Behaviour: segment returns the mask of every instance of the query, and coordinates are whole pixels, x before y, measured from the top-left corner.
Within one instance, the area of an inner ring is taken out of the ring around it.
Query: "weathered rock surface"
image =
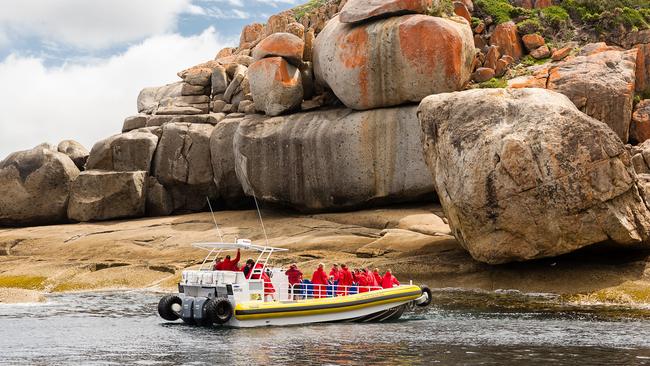
[[[139,94],[137,101],[138,112],[141,113],[151,114],[155,112],[158,107],[158,103],[165,98],[180,96],[182,89],[183,82],[178,82],[158,87],[151,87],[143,89]]]
[[[356,25],[352,25],[340,22],[338,17],[332,18],[316,39],[314,50],[314,67],[317,80],[329,86],[339,99],[348,107],[359,110],[398,105],[408,102],[418,102],[425,96],[436,93],[459,90],[470,80],[475,52],[471,28],[465,20],[459,17],[446,19],[420,15],[407,15]]]
[[[83,171],[73,182],[71,188],[70,201],[68,207],[68,218],[75,221],[95,221],[131,217],[139,217],[144,216],[147,184],[147,171],[118,172],[96,171]]]
[[[86,166],[87,170],[126,171],[150,171],[151,163],[159,138],[156,134],[139,130],[135,130],[129,132],[115,135],[100,141],[95,144],[91,150]]]
[[[162,135],[155,153],[153,165],[153,174],[158,180],[172,195],[174,206],[174,211],[200,211],[207,205],[206,197],[215,198],[216,196],[210,157],[210,136],[214,126],[206,124],[169,123],[164,125]]]
[[[248,78],[255,107],[258,111],[263,111],[270,116],[275,116],[294,109],[298,108],[303,99],[303,89],[301,73],[299,69],[290,64],[281,57],[272,57],[263,59],[252,64],[248,71]]]
[[[426,13],[429,8],[432,4],[432,0],[348,0],[343,7],[340,16],[341,23],[354,23],[377,17],[387,17],[393,15],[400,15],[408,13]]]
[[[632,116],[632,121],[630,133],[630,139],[638,143],[642,143],[650,139],[650,99],[642,100],[636,107],[634,112]]]
[[[282,57],[295,66],[299,66],[302,60],[305,45],[303,40],[295,35],[290,33],[274,33],[263,40],[254,48],[252,55],[256,61],[269,57]]]
[[[432,181],[423,159],[420,141],[420,133],[415,106],[357,112],[347,109],[339,109],[295,114],[282,117],[268,118],[257,115],[246,116],[240,124],[234,139],[237,175],[247,195],[255,194],[260,200],[284,205],[306,211],[321,211],[351,208],[371,204],[414,200],[433,193]]]
[[[152,117],[146,114],[138,114],[138,115],[126,117],[123,123],[122,132],[129,132],[129,131],[145,127],[147,126],[147,122]]]
[[[156,177],[148,177],[147,183],[146,206],[146,212],[147,216],[164,216],[169,215],[174,211],[173,200],[171,195],[163,185],[159,183]]]
[[[509,55],[515,59],[520,59],[523,55],[523,48],[517,32],[517,26],[511,21],[497,25],[490,38],[490,45],[498,46],[501,54]]]
[[[484,89],[430,96],[420,104],[419,115],[423,129],[426,160],[434,176],[436,189],[454,235],[476,260],[494,264],[560,255],[588,245],[607,240],[622,244],[638,243],[648,238],[650,227],[650,212],[640,196],[630,156],[617,136],[604,124],[580,112],[564,95],[541,89]]]
[[[13,153],[0,162],[0,186],[2,190],[0,197],[0,226],[15,226],[49,224],[66,221],[66,211],[68,202],[70,181],[76,178],[79,173],[79,169],[67,155],[57,151],[55,147],[48,147],[44,145],[40,145],[32,149]]]
[[[79,170],[84,170],[84,167],[89,155],[88,150],[82,145],[76,141],[72,140],[65,140],[60,142],[57,148],[58,151],[65,154],[72,160]]]
[[[650,92],[650,40],[649,43],[640,44],[635,47],[638,51],[637,56],[636,79],[636,91],[641,93],[642,92]]]
[[[597,53],[587,56],[577,56],[553,66],[550,70],[547,84],[547,88],[561,93],[569,97],[580,110],[610,126],[617,134],[623,142],[627,143],[628,139],[634,93],[636,58],[636,50],[624,51],[611,50]]]
[[[224,200],[229,207],[236,208],[240,208],[246,206],[250,203],[250,199],[246,196],[236,174],[235,161],[235,155],[233,149],[234,136],[243,118],[229,118],[224,120],[215,127],[210,138],[210,142],[211,160],[215,183],[220,198]]]

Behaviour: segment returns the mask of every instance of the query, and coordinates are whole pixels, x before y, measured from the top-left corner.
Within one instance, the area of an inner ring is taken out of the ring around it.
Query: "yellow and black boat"
[[[398,319],[406,309],[413,305],[426,306],[431,303],[431,292],[426,286],[402,285],[386,289],[353,287],[343,288],[332,285],[322,285],[320,289],[311,284],[289,285],[287,277],[282,269],[269,269],[266,265],[272,253],[287,249],[253,245],[249,240],[239,240],[235,243],[206,243],[194,245],[211,251],[200,269],[183,272],[178,294],[168,295],[159,300],[158,312],[164,319],[172,321],[180,318],[188,324],[211,325],[215,324],[233,327],[251,327],[277,325],[289,325],[328,322],[378,322]],[[213,270],[211,264],[223,251],[237,249],[254,250],[259,252],[254,272],[249,277],[238,271]],[[268,290],[270,281],[274,290],[271,295]],[[206,262],[210,268],[204,269]]]

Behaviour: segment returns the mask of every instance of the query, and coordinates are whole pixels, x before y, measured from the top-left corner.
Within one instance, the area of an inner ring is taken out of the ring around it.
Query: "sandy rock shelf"
[[[275,257],[277,266],[296,261],[306,274],[319,263],[345,262],[352,266],[367,266],[393,270],[403,280],[411,278],[434,287],[454,287],[485,290],[516,289],[526,292],[548,292],[566,294],[580,298],[604,298],[608,301],[643,301],[646,291],[650,302],[650,270],[646,270],[650,251],[639,246],[623,249],[599,245],[561,257],[523,263],[494,266],[475,262],[449,233],[449,228],[443,220],[441,207],[435,205],[403,205],[345,213],[302,215],[290,212],[264,210],[263,214],[270,244],[292,249],[289,253]],[[6,229],[0,229],[0,303],[41,301],[46,293],[118,289],[174,290],[182,269],[199,265],[205,253],[190,246],[193,242],[217,240],[209,212],[171,217]],[[255,241],[264,240],[255,211],[224,211],[215,214],[226,239],[249,238]]]

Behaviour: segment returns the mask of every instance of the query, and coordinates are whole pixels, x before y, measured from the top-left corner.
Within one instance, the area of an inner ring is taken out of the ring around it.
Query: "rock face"
[[[285,205],[304,211],[322,211],[352,208],[369,204],[415,200],[433,194],[432,181],[423,159],[420,142],[420,131],[414,106],[360,112],[344,109],[302,113],[282,117],[268,118],[257,115],[246,116],[241,123],[234,139],[237,175],[246,193],[264,201]]]
[[[386,17],[391,15],[395,15],[409,13],[426,13],[428,9],[432,4],[432,0],[348,0],[340,13],[340,21],[343,23],[354,23],[377,17]]]
[[[138,113],[143,113],[152,114],[157,110],[159,102],[165,98],[181,96],[182,87],[183,83],[181,82],[174,83],[159,87],[151,87],[143,89],[138,95],[137,102]]]
[[[260,60],[251,65],[248,71],[248,77],[255,107],[258,111],[263,111],[270,116],[275,116],[294,109],[298,108],[303,99],[303,86],[301,74],[299,69],[291,65],[281,57],[274,57]]]
[[[89,154],[88,150],[81,144],[73,140],[65,140],[60,142],[57,148],[58,151],[67,155],[75,164],[79,170],[83,170],[86,162],[88,158]]]
[[[79,174],[79,170],[68,156],[46,146],[41,145],[29,150],[13,153],[0,163],[0,186],[2,190],[0,197],[0,226],[33,225],[46,224],[62,222],[66,220],[66,210],[68,202],[70,181],[76,178]]]
[[[250,200],[245,194],[236,174],[235,161],[235,155],[233,151],[233,147],[234,137],[242,118],[230,118],[224,120],[215,127],[210,138],[210,143],[211,159],[215,183],[220,197],[229,207],[236,208],[240,208],[249,205]]]
[[[159,139],[157,135],[149,132],[135,130],[129,132],[112,136],[96,143],[91,150],[86,166],[88,170],[127,171],[149,171],[151,166],[151,162]]]
[[[470,80],[475,52],[472,32],[468,23],[460,17],[446,19],[420,15],[407,15],[355,25],[341,23],[338,16],[330,20],[315,40],[314,53],[314,66],[316,78],[320,83],[328,85],[340,100],[348,107],[359,110],[398,105],[408,102],[418,102],[425,96],[436,93],[459,90]]]
[[[636,91],[641,93],[642,92],[650,92],[650,43],[636,45],[636,49],[638,50],[637,56],[636,79]]]
[[[257,61],[269,57],[283,57],[289,62],[298,67],[302,61],[303,54],[305,45],[303,40],[295,35],[288,33],[274,33],[263,40],[254,48],[252,56]]]
[[[636,243],[648,238],[650,227],[650,212],[640,196],[630,156],[617,136],[604,124],[578,111],[567,97],[542,89],[484,89],[430,96],[421,103],[418,114],[422,125],[426,159],[434,177],[436,189],[454,235],[476,260],[494,264],[560,255],[594,243],[608,240],[622,244]]]
[[[624,51],[613,50],[600,52],[587,56],[578,56],[567,60],[551,68],[548,78],[547,88],[561,93],[569,97],[580,110],[610,126],[617,134],[623,142],[627,143],[628,139],[634,93],[636,58],[636,50]]]
[[[83,171],[73,182],[71,188],[70,202],[68,208],[68,217],[75,221],[94,221],[120,218],[145,216],[146,187],[147,171],[117,172],[95,171]]]
[[[632,116],[632,122],[630,134],[630,138],[634,141],[638,143],[642,143],[650,139],[650,99],[646,100],[642,100],[637,106]]]
[[[502,23],[496,26],[494,31],[490,38],[490,45],[498,46],[502,54],[508,55],[516,59],[523,57],[523,48],[517,32],[517,26],[512,22],[505,22],[507,23]]]
[[[158,180],[170,193],[173,199],[174,211],[200,211],[207,205],[205,197],[215,198],[216,196],[210,157],[210,136],[214,126],[207,124],[169,123],[163,126],[162,136],[156,149],[153,166],[153,174]]]

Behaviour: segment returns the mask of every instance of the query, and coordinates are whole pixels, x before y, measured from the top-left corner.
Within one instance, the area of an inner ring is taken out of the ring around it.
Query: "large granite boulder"
[[[67,155],[75,164],[80,170],[84,170],[84,167],[89,155],[88,150],[82,145],[76,141],[72,140],[64,140],[59,143],[57,147],[58,151]]]
[[[237,130],[234,141],[237,175],[246,193],[264,201],[288,206],[304,211],[320,211],[348,209],[375,203],[390,203],[414,200],[433,194],[432,180],[423,159],[420,137],[420,132],[415,106],[357,112],[347,109],[339,109],[295,114],[282,117],[269,118],[258,115],[246,116]]]
[[[650,212],[641,198],[630,156],[615,133],[604,124],[579,111],[567,97],[553,91],[533,89],[480,89],[431,96],[422,101],[418,113],[422,125],[426,160],[435,181],[435,187],[453,232],[460,243],[477,260],[493,264],[560,255],[588,245],[608,240],[622,244],[638,243],[649,238],[650,231]]]
[[[228,118],[216,125],[212,133],[210,140],[211,159],[215,183],[220,197],[229,207],[236,208],[247,207],[250,203],[250,199],[245,194],[236,174],[236,170],[235,155],[233,151],[233,145],[234,137],[238,128],[242,118]]]
[[[256,61],[269,57],[282,57],[295,66],[300,66],[302,59],[305,45],[304,40],[291,33],[274,33],[263,40],[254,48],[252,55]]]
[[[173,199],[174,211],[201,211],[207,206],[206,197],[213,199],[217,196],[213,178],[212,167],[210,157],[210,137],[214,126],[207,124],[169,123],[163,126],[162,135],[155,153],[152,170],[155,177],[170,193]]]
[[[70,200],[67,212],[70,220],[79,221],[96,221],[123,218],[144,216],[147,184],[147,171],[118,172],[98,171],[83,171],[73,182],[71,188]]]
[[[160,101],[166,98],[181,96],[183,82],[178,82],[158,87],[149,87],[142,90],[139,94],[137,100],[137,108],[139,113],[153,114],[158,109],[158,105]]]
[[[281,57],[274,57],[260,60],[251,65],[248,71],[248,78],[255,107],[258,111],[263,111],[270,116],[276,116],[299,107],[303,99],[303,88],[302,77],[299,69],[290,64]]]
[[[91,151],[85,167],[89,170],[128,171],[149,171],[151,166],[151,161],[159,139],[156,134],[143,130],[134,130],[129,132],[115,135],[95,143]]]
[[[393,15],[399,15],[407,13],[426,13],[432,5],[432,0],[348,0],[343,7],[340,14],[340,21],[344,23],[355,23],[378,17],[387,17]]]
[[[40,145],[32,149],[13,153],[0,162],[0,184],[2,188],[0,196],[0,226],[19,226],[49,224],[62,222],[66,221],[66,211],[68,202],[70,182],[80,174],[79,170],[68,156],[57,151],[55,146]]]
[[[459,90],[470,80],[475,52],[472,31],[467,21],[459,17],[446,19],[422,15],[405,15],[354,25],[341,23],[338,16],[331,19],[315,40],[314,53],[314,67],[317,80],[322,84],[329,86],[339,99],[348,107],[359,110],[398,105],[408,102],[418,102],[427,95]]]

